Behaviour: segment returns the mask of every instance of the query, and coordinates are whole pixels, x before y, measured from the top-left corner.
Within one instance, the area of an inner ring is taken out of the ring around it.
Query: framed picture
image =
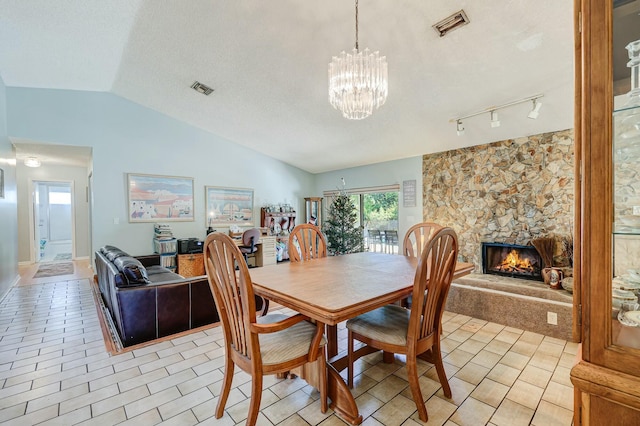
[[[194,189],[193,178],[138,174],[128,173],[127,178],[129,217],[129,222],[155,222],[178,221],[194,221]]]
[[[228,226],[232,225],[245,226],[253,226],[254,222],[253,213],[253,190],[241,188],[229,188],[209,186],[205,186],[205,194],[207,221],[208,227],[219,226]]]
[[[407,180],[403,182],[403,207],[416,207],[416,180]]]
[[[2,169],[0,169],[0,199],[4,199],[5,198],[4,191],[5,191],[4,186],[5,185],[4,180],[4,170]]]

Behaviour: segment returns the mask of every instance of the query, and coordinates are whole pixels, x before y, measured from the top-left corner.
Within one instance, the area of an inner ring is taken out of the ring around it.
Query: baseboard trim
[[[4,293],[0,295],[0,301],[1,303],[4,299],[14,287],[16,287],[20,280],[20,276],[19,274],[15,276],[13,282],[12,282]]]

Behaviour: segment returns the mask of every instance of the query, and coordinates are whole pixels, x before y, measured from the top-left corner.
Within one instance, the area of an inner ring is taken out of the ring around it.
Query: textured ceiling
[[[327,97],[327,66],[333,56],[354,46],[354,3],[343,0],[308,1],[132,0],[0,0],[0,74],[7,86],[108,91],[313,173],[408,157],[573,127],[573,2],[566,0],[465,0],[399,1],[363,0],[359,2],[359,45],[386,54],[389,67],[389,96],[385,105],[364,121],[348,121],[329,105]],[[458,138],[452,119],[540,93],[544,94],[542,110],[537,120],[527,119],[530,102],[499,111],[501,127],[490,128],[488,113],[464,121],[465,135]],[[431,26],[463,8],[471,23],[440,38]],[[188,87],[197,80],[216,89],[208,98]]]

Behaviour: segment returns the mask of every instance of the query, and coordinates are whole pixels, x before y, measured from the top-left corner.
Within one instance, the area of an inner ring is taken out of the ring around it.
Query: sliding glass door
[[[390,186],[370,188],[360,188],[346,191],[358,212],[358,225],[362,227],[364,235],[365,249],[371,251],[394,253],[398,253],[398,209],[399,185],[390,185]],[[327,207],[329,206],[335,191],[323,193],[327,201]]]

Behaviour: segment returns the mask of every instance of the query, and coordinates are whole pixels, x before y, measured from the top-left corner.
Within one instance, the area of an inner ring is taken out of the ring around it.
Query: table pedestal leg
[[[336,369],[331,364],[327,363],[328,375],[328,395],[331,400],[330,408],[345,421],[353,425],[358,425],[363,422],[362,415],[359,414],[355,400],[348,387]]]
[[[331,402],[328,406],[339,416],[348,423],[352,425],[359,425],[363,421],[362,417],[359,413],[355,400],[348,387],[336,369],[328,362],[326,362],[327,376],[327,393]],[[317,375],[317,369],[314,365],[318,362],[325,362],[323,359],[319,358],[315,362],[309,363],[291,370],[291,373],[295,374],[317,389],[319,389],[320,381]]]
[[[337,325],[326,325],[327,345],[327,357],[330,359],[338,354],[338,346],[337,329]]]
[[[336,414],[346,422],[352,425],[358,425],[362,423],[362,417],[359,413],[355,400],[350,390],[338,372],[347,367],[347,360],[345,356],[338,359],[332,359],[331,362],[326,362],[327,370],[327,393],[331,402],[329,406]],[[326,325],[327,346],[326,347],[328,360],[338,355],[337,326]],[[291,372],[296,373],[310,384],[318,389],[317,379],[313,375],[309,375],[305,368],[298,367]],[[331,364],[335,361],[335,367]]]

